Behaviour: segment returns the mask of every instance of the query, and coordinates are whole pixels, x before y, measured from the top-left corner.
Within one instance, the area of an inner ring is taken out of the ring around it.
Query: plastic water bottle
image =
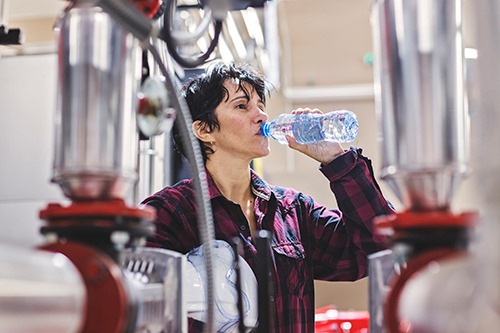
[[[356,115],[352,112],[347,110],[341,110],[320,114],[313,113],[293,114],[281,114],[273,121],[265,123],[261,126],[260,133],[266,137],[271,137],[282,144],[288,144],[285,135],[293,136],[297,142],[305,144],[323,141],[330,141],[342,143],[350,142],[354,141],[358,133],[358,123]]]

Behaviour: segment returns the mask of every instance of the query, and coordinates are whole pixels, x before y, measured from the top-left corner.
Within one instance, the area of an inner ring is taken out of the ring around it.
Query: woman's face
[[[231,157],[247,159],[250,161],[255,158],[262,157],[268,155],[270,151],[269,146],[269,140],[260,134],[260,128],[262,124],[267,121],[268,117],[265,111],[265,105],[251,85],[244,83],[245,88],[249,94],[248,98],[243,90],[240,89],[238,83],[228,79],[224,85],[229,93],[227,98],[222,101],[215,110],[220,126],[219,130],[216,129],[212,134],[215,145],[215,153],[222,153]]]

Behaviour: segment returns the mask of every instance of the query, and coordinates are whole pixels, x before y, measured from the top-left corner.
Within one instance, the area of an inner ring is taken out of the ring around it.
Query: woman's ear
[[[192,127],[194,134],[197,138],[203,142],[209,142],[213,141],[212,138],[212,132],[211,132],[206,124],[201,122],[200,120],[197,120],[193,122]]]

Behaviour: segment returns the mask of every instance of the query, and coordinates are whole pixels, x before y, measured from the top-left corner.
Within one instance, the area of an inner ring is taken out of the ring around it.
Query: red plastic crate
[[[369,333],[369,311],[341,311],[330,305],[316,309],[315,316],[315,333]]]

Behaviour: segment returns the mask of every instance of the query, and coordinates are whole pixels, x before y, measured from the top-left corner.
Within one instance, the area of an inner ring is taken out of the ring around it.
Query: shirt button
[[[240,228],[242,231],[246,230],[246,226],[245,225],[241,225]]]

